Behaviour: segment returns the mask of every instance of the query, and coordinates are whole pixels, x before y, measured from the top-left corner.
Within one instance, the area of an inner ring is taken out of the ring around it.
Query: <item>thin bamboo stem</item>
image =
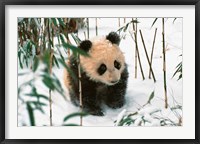
[[[80,60],[80,56],[78,56],[78,71],[79,85],[79,103],[81,112],[83,112],[83,108],[82,97],[82,91],[81,78],[81,71]],[[80,126],[84,125],[83,124],[83,119],[81,114],[80,116]]]
[[[50,28],[50,21],[51,20],[47,19],[47,25],[48,37],[49,43],[48,44],[48,48],[50,51],[50,58],[49,63],[50,61],[49,71],[50,76],[52,73],[52,64],[53,54],[53,50],[51,49],[51,45],[50,40],[51,42]],[[50,114],[49,116],[50,118],[50,126],[54,125],[52,123],[52,117],[53,119],[52,114],[52,100],[51,89],[49,89],[49,102],[50,112],[49,110]]]
[[[144,74],[143,71],[141,62],[140,57],[138,46],[138,45],[137,41],[135,41],[132,35],[133,34],[130,34],[132,39],[134,40],[136,44],[136,48],[138,59],[139,64],[142,76],[143,80],[145,80]],[[134,35],[136,38],[136,33],[134,31]]]
[[[135,26],[134,23],[132,23],[133,27],[134,32],[135,30],[136,35],[134,35],[136,43],[135,41],[135,48],[137,45],[137,22]],[[135,78],[137,78],[137,49],[135,49]],[[133,17],[132,20],[133,21],[134,21]],[[136,19],[137,21],[137,18]]]
[[[69,63],[70,54],[71,56],[70,49],[69,47],[67,50],[68,57],[68,61]],[[69,38],[68,33],[66,35],[67,43],[71,44],[71,42]]]
[[[148,63],[151,70],[152,75],[155,83],[156,81],[153,70],[151,66],[151,65],[147,52],[145,44],[143,37],[142,32],[143,31],[139,30],[142,41],[145,52]]]
[[[84,37],[86,41],[86,32],[84,30]]]
[[[155,42],[157,31],[157,27],[155,30],[153,43],[152,48],[150,62],[150,63],[152,67],[152,61],[153,63],[152,59],[153,61],[153,55]],[[149,69],[149,77],[151,80],[151,69]]]
[[[162,31],[163,45],[163,68],[164,82],[164,89],[165,103],[165,108],[169,107],[168,106],[167,90],[166,77],[166,62],[165,47],[165,31],[164,18],[162,18]]]
[[[41,18],[41,26],[39,32],[39,39],[38,46],[36,50],[36,54],[39,55],[40,55],[40,54],[42,51],[42,41],[44,33],[44,26],[45,28],[44,23],[44,18]]]
[[[96,28],[96,37],[98,34],[98,23],[97,18],[95,18]]]
[[[49,89],[49,98],[50,112],[50,126],[53,126],[52,121],[53,117],[52,116],[52,100],[51,89]],[[50,55],[50,76],[52,73],[52,68],[53,54],[53,50],[51,50]]]
[[[87,35],[88,37],[87,38],[89,39],[89,18],[87,18]]]
[[[118,26],[120,27],[121,26],[120,22],[120,18],[118,18]]]

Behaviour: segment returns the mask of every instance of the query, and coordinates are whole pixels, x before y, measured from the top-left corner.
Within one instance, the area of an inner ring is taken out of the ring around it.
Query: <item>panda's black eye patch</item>
[[[119,70],[121,68],[121,64],[117,61],[115,59],[114,63],[114,67]]]
[[[100,75],[104,74],[107,69],[106,65],[105,64],[101,64],[97,71]]]

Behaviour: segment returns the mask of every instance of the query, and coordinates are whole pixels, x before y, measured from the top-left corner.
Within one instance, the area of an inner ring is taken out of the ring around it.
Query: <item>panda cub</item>
[[[94,41],[86,40],[81,42],[79,48],[83,50],[89,54],[89,57],[81,55],[80,56],[81,76],[82,98],[83,110],[93,115],[103,116],[104,114],[101,108],[101,104],[104,103],[108,106],[112,108],[119,108],[123,106],[125,102],[125,96],[127,85],[128,74],[127,67],[124,56],[122,52],[119,47],[120,39],[119,35],[115,32],[111,32],[105,37]],[[74,79],[65,69],[64,80],[65,84],[69,91],[71,101],[78,106],[79,104],[79,85],[78,80]],[[77,59],[72,55],[69,60],[68,67],[72,70],[74,74],[78,77],[78,70]]]

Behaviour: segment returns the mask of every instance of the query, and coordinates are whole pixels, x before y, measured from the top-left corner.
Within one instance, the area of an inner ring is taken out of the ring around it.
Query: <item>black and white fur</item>
[[[97,40],[96,42],[91,42],[90,40],[86,40],[81,42],[79,48],[87,52],[90,56],[88,57],[84,56],[80,56],[81,72],[82,99],[84,112],[85,111],[93,115],[104,116],[103,112],[101,108],[101,104],[104,103],[108,106],[112,108],[119,108],[123,106],[125,102],[125,96],[126,92],[128,75],[127,66],[125,62],[124,56],[118,46],[120,42],[120,38],[118,34],[114,32],[110,32],[104,39]],[[78,79],[75,79],[65,71],[64,77],[66,86],[68,87],[71,100],[75,105],[79,106],[79,88]],[[71,56],[68,66],[78,78],[78,68],[77,59],[73,56]]]

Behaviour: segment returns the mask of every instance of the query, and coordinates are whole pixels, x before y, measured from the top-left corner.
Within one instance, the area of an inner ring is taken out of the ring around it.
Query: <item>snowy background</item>
[[[152,68],[153,68],[156,80],[156,84],[152,79],[148,79],[149,73],[149,67],[140,36],[138,31],[138,43],[141,61],[145,77],[145,81],[142,78],[138,63],[137,74],[139,75],[135,79],[135,43],[129,33],[133,33],[132,24],[129,26],[127,31],[120,35],[125,37],[121,39],[120,49],[124,52],[129,73],[128,86],[126,96],[126,103],[121,109],[111,109],[105,105],[103,106],[104,116],[101,117],[89,115],[83,118],[83,126],[117,126],[123,118],[130,114],[132,114],[131,118],[135,120],[130,126],[160,126],[164,123],[169,126],[173,126],[182,125],[182,104],[183,106],[182,97],[182,79],[177,81],[178,77],[176,76],[172,78],[177,66],[182,60],[181,53],[182,55],[182,18],[177,18],[174,22],[174,18],[165,18],[166,61],[167,83],[167,92],[169,108],[165,109],[164,107],[165,103],[164,102],[163,69],[162,38],[162,19],[159,17],[155,24],[151,27],[155,18],[138,18],[138,29],[142,30],[145,43],[149,57],[151,52],[155,30],[155,28],[158,28],[155,44],[154,51]],[[72,104],[68,99],[67,101],[58,93],[53,91],[52,96],[53,105],[52,106],[52,114],[53,126],[62,126],[64,117],[74,112],[80,111],[80,109]],[[37,78],[37,73],[33,73],[31,70],[18,68],[18,74],[27,72],[29,74],[18,76],[18,86],[19,86],[28,81],[34,77],[37,79],[34,84],[40,94],[48,95],[49,90],[45,87],[40,78]],[[98,18],[98,36],[106,35],[112,31],[116,31],[120,28],[118,23],[118,18]],[[36,126],[49,126],[49,112],[48,101],[43,101],[48,105],[44,107],[44,114],[39,111],[34,111]],[[18,126],[29,126],[30,124],[27,110],[25,105],[20,101],[18,101]],[[60,68],[54,67],[53,71],[59,79],[62,85],[65,90],[66,98],[68,98],[68,92],[63,83],[63,68],[61,65]],[[90,18],[89,21],[90,38],[95,37],[96,35],[95,22],[95,18]],[[74,117],[65,123],[71,123],[80,124],[80,117]],[[86,28],[84,28],[79,30],[79,37],[82,41],[85,39],[84,32],[86,32]],[[120,26],[125,25],[132,20],[126,17],[126,22],[124,22],[124,18],[120,18]],[[24,87],[21,92],[22,97],[25,93],[29,93],[31,89],[30,87]],[[154,96],[150,103],[146,104],[154,90]],[[26,100],[30,100],[30,97],[24,96]],[[71,38],[72,43],[75,44]],[[42,63],[40,67],[42,69]]]

